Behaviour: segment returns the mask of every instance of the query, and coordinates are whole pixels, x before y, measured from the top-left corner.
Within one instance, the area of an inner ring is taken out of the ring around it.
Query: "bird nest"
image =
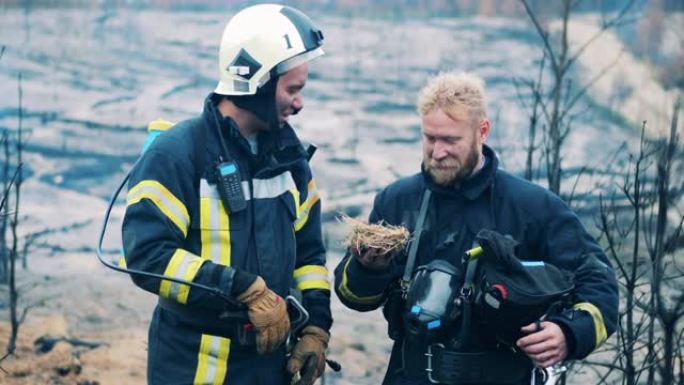
[[[355,248],[358,250],[364,250],[368,248],[374,248],[379,250],[383,254],[403,249],[409,241],[410,234],[406,227],[391,225],[381,222],[377,224],[370,224],[364,221],[352,218],[345,215],[340,215],[339,220],[347,225],[351,227],[351,232],[347,238],[343,241],[343,246]]]

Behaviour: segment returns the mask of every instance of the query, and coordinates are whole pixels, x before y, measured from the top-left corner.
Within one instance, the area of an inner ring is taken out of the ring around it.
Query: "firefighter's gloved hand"
[[[299,372],[301,378],[295,385],[312,385],[323,373],[325,369],[325,352],[327,348],[330,336],[327,332],[320,328],[312,325],[309,325],[302,330],[301,336],[292,351],[291,356],[287,364],[287,369],[290,374],[294,375]]]
[[[376,248],[364,248],[360,249],[353,247],[350,250],[353,256],[360,264],[368,269],[377,271],[386,270],[390,264],[395,255],[395,252],[389,252]]]
[[[264,281],[261,277],[257,277],[255,281],[240,295],[237,299],[247,305],[249,318],[256,331],[256,345],[258,354],[266,354],[275,351],[286,339],[289,332],[290,324],[285,301],[279,296],[267,287]]]

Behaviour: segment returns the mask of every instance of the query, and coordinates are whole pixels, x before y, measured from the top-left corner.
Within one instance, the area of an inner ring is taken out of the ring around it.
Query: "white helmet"
[[[249,7],[235,14],[226,25],[220,45],[219,59],[220,80],[213,93],[224,95],[254,95],[260,87],[270,80],[271,71],[275,69],[275,74],[279,75],[324,53],[322,46],[323,34],[304,13],[291,7],[273,4],[262,4]]]

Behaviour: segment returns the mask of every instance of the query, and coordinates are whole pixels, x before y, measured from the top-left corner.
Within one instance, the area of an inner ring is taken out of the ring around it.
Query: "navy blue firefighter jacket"
[[[125,262],[129,268],[170,276],[218,288],[226,294],[238,295],[245,285],[236,290],[236,270],[263,277],[268,287],[284,298],[293,287],[302,291],[304,304],[310,314],[310,323],[329,331],[332,321],[329,305],[330,290],[325,263],[325,252],[321,231],[319,195],[308,162],[308,155],[290,125],[266,134],[260,134],[258,154],[254,155],[232,119],[221,117],[211,98],[207,98],[202,115],[179,123],[158,137],[143,155],[131,173],[123,231]],[[164,307],[177,309],[180,321],[198,325],[199,332],[229,337],[234,333],[228,322],[212,322],[220,312],[230,307],[225,301],[206,291],[176,283],[133,274],[133,281],[144,289],[158,295]],[[230,214],[225,210],[216,187],[216,165],[225,158],[217,132],[217,124],[223,132],[232,157],[237,162],[242,178],[242,188],[247,200],[247,209]]]
[[[553,319],[564,330],[569,350],[569,359],[585,357],[615,331],[618,312],[618,292],[614,272],[602,249],[585,229],[578,218],[564,202],[549,191],[499,169],[496,154],[486,144],[482,149],[486,159],[485,166],[458,187],[445,187],[436,185],[422,172],[396,181],[376,195],[369,221],[375,223],[382,221],[391,225],[403,225],[413,232],[420,206],[423,191],[428,187],[433,192],[417,254],[416,267],[426,264],[434,259],[445,259],[457,267],[465,251],[471,248],[478,231],[485,228],[509,235],[522,244],[518,250],[518,257],[523,260],[543,261],[575,273],[576,299],[573,311],[560,319]],[[335,290],[341,301],[348,307],[361,311],[369,311],[384,305],[388,292],[388,286],[399,279],[403,273],[405,260],[400,260],[385,271],[374,271],[364,268],[348,253],[335,270]]]

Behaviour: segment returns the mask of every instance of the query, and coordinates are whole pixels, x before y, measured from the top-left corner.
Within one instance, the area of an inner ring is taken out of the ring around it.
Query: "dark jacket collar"
[[[442,186],[435,183],[429,175],[428,176],[421,164],[421,173],[426,184],[430,190],[437,194],[455,197],[462,196],[469,200],[474,200],[484,192],[493,182],[496,171],[498,168],[498,159],[494,151],[488,146],[483,144],[483,154],[486,160],[483,168],[458,185],[452,186]]]
[[[258,139],[259,152],[257,156],[252,155],[248,141],[241,135],[237,123],[230,117],[223,117],[219,112],[213,97],[209,95],[205,100],[203,112],[203,117],[209,130],[209,136],[219,141],[216,127],[218,123],[231,152],[236,149],[250,158],[254,158],[257,163],[261,165],[259,168],[273,169],[282,167],[307,158],[307,154],[293,128],[287,123],[282,127],[278,129],[260,133]]]

